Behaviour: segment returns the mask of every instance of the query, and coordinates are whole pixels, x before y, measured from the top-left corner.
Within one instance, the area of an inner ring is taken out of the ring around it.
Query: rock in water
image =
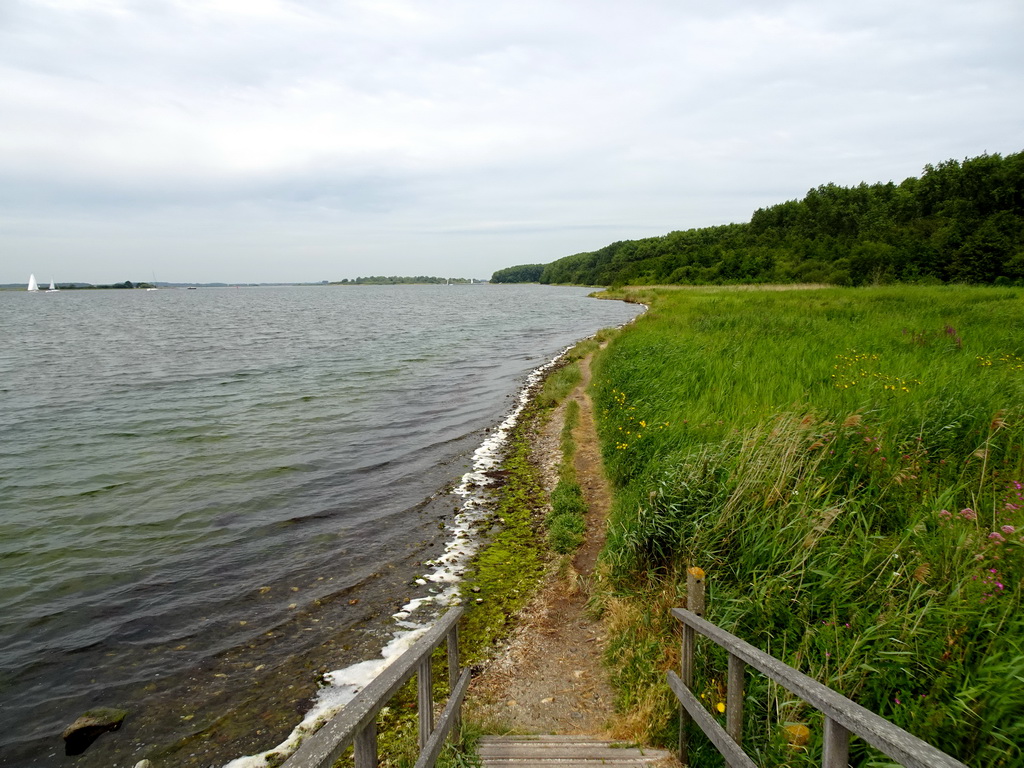
[[[118,730],[127,714],[126,710],[111,708],[97,708],[85,712],[66,728],[62,735],[65,742],[65,749],[66,755],[77,755],[83,752],[104,732]]]

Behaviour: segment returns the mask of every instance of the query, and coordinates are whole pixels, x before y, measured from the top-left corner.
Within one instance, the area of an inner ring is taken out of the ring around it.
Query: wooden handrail
[[[707,637],[730,654],[728,688],[728,733],[711,717],[689,689],[692,683],[669,671],[669,683],[685,710],[719,748],[730,767],[754,765],[739,748],[742,713],[741,696],[734,695],[734,685],[741,692],[743,664],[751,666],[802,699],[825,715],[823,766],[827,768],[847,768],[849,735],[855,735],[908,768],[966,768],[964,764],[815,680],[807,676],[686,609],[676,608],[670,612],[688,629]],[[733,743],[724,749],[720,745],[723,737]],[[682,763],[687,764],[687,755],[681,754]]]
[[[355,768],[377,768],[376,716],[396,691],[414,675],[418,673],[418,692],[421,753],[415,768],[432,768],[448,734],[459,721],[461,706],[470,678],[470,670],[459,671],[457,622],[465,609],[457,607],[450,610],[402,655],[387,667],[320,729],[305,738],[295,753],[285,761],[282,768],[329,768],[354,743]],[[434,727],[430,667],[431,655],[436,648],[447,640],[450,692],[448,702]]]

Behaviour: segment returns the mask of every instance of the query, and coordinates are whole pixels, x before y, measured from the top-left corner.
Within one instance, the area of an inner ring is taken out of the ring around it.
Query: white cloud
[[[165,249],[166,279],[318,279],[363,273],[365,253],[392,267],[375,271],[452,274],[451,264],[475,264],[477,277],[514,262],[548,260],[615,240],[747,218],[754,207],[797,196],[816,184],[900,179],[944,158],[1021,150],[1024,110],[1012,96],[1021,90],[1024,63],[1018,49],[1024,11],[1014,0],[904,2],[728,2],[708,4],[591,1],[482,4],[460,0],[330,2],[326,0],[9,0],[0,11],[0,197],[7,215],[0,223],[0,250],[7,254],[0,282],[17,280],[40,259],[69,260],[66,279],[121,280],[131,263],[99,261],[100,254]],[[174,254],[185,251],[201,254],[193,264]],[[291,246],[297,258],[279,258]]]

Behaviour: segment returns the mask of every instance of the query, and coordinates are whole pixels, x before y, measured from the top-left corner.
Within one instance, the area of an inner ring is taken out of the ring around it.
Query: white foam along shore
[[[267,768],[271,754],[277,759],[295,751],[302,739],[332,717],[360,691],[415,642],[432,624],[441,610],[460,602],[459,580],[481,543],[472,533],[477,524],[487,516],[486,488],[495,482],[486,474],[499,466],[510,435],[531,398],[536,386],[550,369],[558,364],[572,347],[568,347],[547,363],[532,371],[519,391],[516,404],[504,420],[474,452],[470,471],[465,474],[453,492],[462,498],[462,503],[449,528],[449,539],[441,556],[423,564],[433,569],[416,581],[421,585],[433,584],[431,594],[411,600],[393,615],[397,629],[392,638],[384,647],[379,657],[324,674],[325,685],[319,690],[313,707],[284,742],[265,752],[232,760],[224,768]]]

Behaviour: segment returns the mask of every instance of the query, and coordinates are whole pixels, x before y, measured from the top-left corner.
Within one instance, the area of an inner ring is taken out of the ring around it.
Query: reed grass
[[[652,309],[610,343],[595,361],[593,386],[605,463],[617,491],[604,558],[612,596],[645,608],[610,643],[623,708],[650,713],[646,729],[668,742],[675,736],[662,674],[672,663],[673,627],[661,617],[665,594],[682,601],[684,566],[696,564],[708,571],[710,619],[971,765],[1022,765],[1024,737],[1024,613],[1020,609],[1024,563],[1024,304],[1013,289],[955,287],[790,290],[786,292],[645,289],[639,297]],[[748,687],[745,730],[749,751],[769,762],[814,762],[817,739],[797,754],[779,737],[781,725],[812,716],[773,687],[751,681]],[[700,686],[709,703],[722,694],[725,657],[705,653]],[[854,740],[853,763],[872,764],[880,757]]]

